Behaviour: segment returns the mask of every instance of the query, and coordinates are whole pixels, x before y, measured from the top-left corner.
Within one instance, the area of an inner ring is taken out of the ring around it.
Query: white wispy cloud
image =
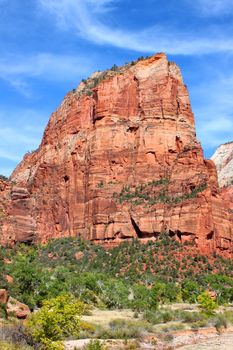
[[[233,140],[232,129],[233,131],[233,101],[232,97],[233,85],[233,73],[229,71],[229,76],[221,75],[217,78],[216,75],[214,80],[208,79],[195,86],[192,91],[194,98],[200,101],[200,103],[194,110],[196,118],[196,124],[199,136],[205,149],[215,148],[221,144]]]
[[[3,145],[9,144],[11,145],[17,141],[17,144],[21,144],[26,145],[29,147],[31,147],[39,143],[39,139],[35,138],[35,136],[31,134],[28,133],[28,128],[24,126],[20,129],[16,129],[11,127],[1,127],[0,130],[0,137],[1,141],[0,144],[5,144]]]
[[[76,34],[90,41],[100,44],[109,44],[121,48],[125,48],[141,52],[151,52],[164,51],[170,54],[183,54],[187,55],[198,54],[203,54],[217,52],[233,52],[233,38],[222,34],[225,33],[215,31],[214,35],[208,28],[205,28],[205,33],[197,35],[196,31],[189,32],[175,28],[168,28],[160,25],[156,25],[137,32],[118,28],[111,27],[104,22],[105,17],[103,12],[110,9],[117,2],[113,0],[100,1],[88,0],[37,0],[41,8],[50,13],[58,25],[62,28],[75,30]]]
[[[194,0],[196,1],[191,0],[187,0],[192,7],[196,8],[199,13],[200,14],[208,17],[215,16],[223,15],[227,15],[233,12],[233,4],[232,0]]]
[[[15,153],[0,149],[0,160],[1,158],[6,159],[14,162],[18,162],[20,161],[20,157],[15,154]]]
[[[231,130],[233,130],[233,125],[232,116],[226,116],[220,113],[216,113],[210,117],[209,114],[209,110],[205,112],[201,110],[195,114],[199,115],[203,119],[196,122],[197,123],[198,134],[202,142],[203,147],[206,149],[213,149],[224,143],[232,140],[232,134]],[[211,117],[215,118],[217,119],[211,119]]]
[[[17,90],[27,97],[30,97],[32,93],[30,86],[27,81],[29,79],[43,79],[43,81],[62,82],[73,81],[74,78],[78,80],[81,75],[85,75],[90,72],[92,63],[89,59],[78,56],[57,55],[49,53],[41,53],[37,54],[25,56],[17,54],[15,55],[7,55],[0,57],[0,79],[3,79],[7,81]]]

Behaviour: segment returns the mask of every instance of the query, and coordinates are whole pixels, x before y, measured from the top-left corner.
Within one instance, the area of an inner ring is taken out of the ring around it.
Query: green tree
[[[200,288],[197,282],[193,280],[187,279],[185,279],[182,284],[182,299],[191,303],[195,303],[197,300],[197,296],[198,296],[200,292]]]
[[[134,298],[133,299],[131,302],[131,306],[134,310],[139,311],[143,311],[146,309],[151,309],[149,308],[156,309],[157,309],[157,299],[154,299],[150,289],[149,290],[146,286],[138,284],[134,284],[133,289]]]
[[[41,309],[37,312],[33,314],[27,324],[27,327],[34,340],[41,343],[43,347],[42,348],[47,350],[58,350],[63,349],[61,341],[69,336],[74,336],[78,337],[82,328],[81,317],[86,308],[84,303],[76,299],[72,295],[64,294],[50,300],[44,301]]]
[[[153,286],[151,292],[154,300],[156,300],[161,303],[174,302],[180,299],[180,288],[174,283],[170,283],[156,282]]]
[[[42,270],[38,265],[32,256],[20,253],[17,255],[13,264],[9,265],[9,274],[14,278],[14,284],[9,285],[9,289],[12,296],[18,297],[20,294],[20,300],[28,305],[32,310],[35,305],[36,301],[34,297],[38,288],[42,282],[44,276],[44,272]]]

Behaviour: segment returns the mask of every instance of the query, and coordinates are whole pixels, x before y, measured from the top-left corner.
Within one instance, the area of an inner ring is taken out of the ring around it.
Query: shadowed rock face
[[[78,235],[94,241],[117,243],[127,238],[154,239],[165,230],[181,241],[194,241],[203,252],[217,251],[232,257],[232,224],[227,204],[223,202],[218,186],[215,164],[211,161],[203,159],[202,149],[196,138],[194,119],[189,100],[187,89],[183,83],[179,68],[173,63],[169,63],[163,53],[150,58],[105,74],[97,73],[86,82],[81,83],[75,91],[68,93],[57,111],[52,114],[39,149],[35,152],[26,155],[13,174],[10,206],[9,210],[13,223],[4,225],[3,243],[7,241],[45,241],[51,238]],[[7,236],[8,230],[12,234]]]

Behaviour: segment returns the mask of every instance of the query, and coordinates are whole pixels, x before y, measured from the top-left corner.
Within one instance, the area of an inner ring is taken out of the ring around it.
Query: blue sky
[[[9,175],[26,152],[37,148],[50,115],[58,106],[67,92],[76,87],[81,79],[86,77],[92,72],[110,67],[114,64],[121,65],[143,55],[148,55],[164,51],[171,61],[175,61],[181,68],[185,82],[188,86],[196,122],[197,132],[204,148],[206,157],[210,157],[219,144],[233,140],[233,0],[227,0],[65,0],[0,0],[0,139],[0,174]]]

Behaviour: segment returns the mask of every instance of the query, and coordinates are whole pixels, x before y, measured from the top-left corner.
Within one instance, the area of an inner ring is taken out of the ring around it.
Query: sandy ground
[[[132,310],[122,309],[124,310],[105,310],[95,309],[95,308],[91,310],[91,315],[86,315],[81,318],[86,321],[91,323],[96,324],[103,326],[108,326],[110,322],[116,319],[134,320],[135,322],[135,318],[133,317],[134,313]],[[182,303],[184,304],[173,304],[169,305],[169,308],[173,310],[179,310],[194,311],[198,309],[197,305],[192,305]],[[164,306],[167,310],[167,305],[166,307]]]
[[[233,350],[233,333],[227,333],[212,338],[208,340],[207,338],[200,343],[178,347],[179,348],[172,346],[170,348],[175,350]],[[65,349],[68,350],[74,350],[76,346],[79,350],[89,342],[89,341],[90,340],[87,339],[83,340],[69,341],[65,343]],[[146,344],[141,344],[140,350],[158,349],[162,349],[164,347],[154,346],[150,345],[145,343]],[[114,349],[119,349],[123,347],[123,341],[112,341],[112,347],[115,343]]]
[[[117,319],[134,320],[133,315],[133,311],[129,310],[105,310],[93,309],[90,316],[83,316],[82,319],[84,321],[103,326],[108,326],[109,323],[114,320]]]
[[[233,333],[228,334],[226,333],[213,338],[208,340],[206,340],[198,344],[187,345],[185,346],[179,347],[179,350],[233,350]]]
[[[187,330],[178,331],[173,333],[174,337],[170,344],[163,341],[158,334],[152,337],[152,339],[156,339],[156,346],[152,345],[151,336],[142,339],[139,348],[143,350],[151,349],[162,350],[169,348],[171,349],[184,350],[233,350],[233,327],[229,327],[227,331],[219,336],[215,327],[210,327],[206,329],[201,329],[197,331]],[[99,325],[103,327],[107,327],[111,321],[116,319],[135,320],[132,310],[107,310],[91,309],[91,315],[87,315],[83,317],[83,320],[92,324]],[[82,349],[91,339],[81,339],[79,340],[65,341],[65,349],[67,350]],[[195,305],[183,304],[174,304],[169,306],[174,310],[179,309],[189,311],[195,311],[199,308]],[[118,350],[124,348],[124,342],[121,340],[108,340],[107,344],[110,349]],[[157,325],[157,331],[165,325]]]
[[[125,350],[126,348],[125,342],[122,340],[110,340],[104,341],[102,340],[101,342],[106,345],[109,350]],[[84,346],[88,344],[90,340],[86,339],[84,340],[77,340],[65,342],[65,350],[83,349]],[[139,345],[138,341],[132,340],[127,341],[128,349],[132,349],[149,350],[156,350],[155,346],[152,345],[147,343],[142,343]],[[138,344],[139,347],[135,347],[135,344]]]

